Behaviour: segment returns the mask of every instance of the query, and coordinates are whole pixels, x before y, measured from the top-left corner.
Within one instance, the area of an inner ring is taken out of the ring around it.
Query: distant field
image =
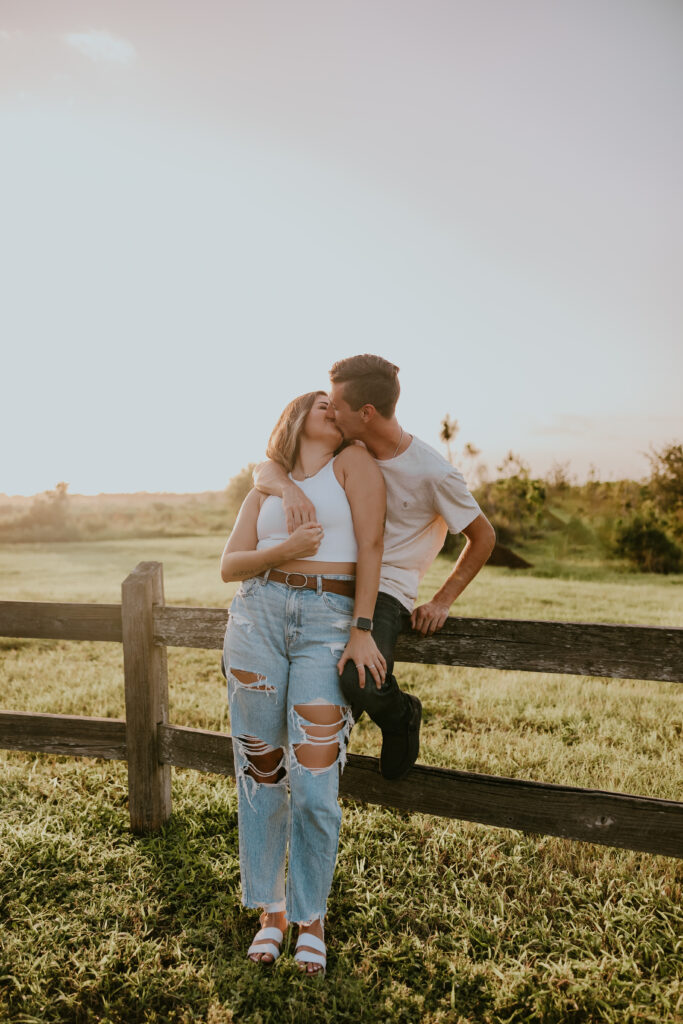
[[[358,1021],[443,1022],[666,1022],[679,1020],[683,999],[681,956],[683,874],[680,862],[490,828],[349,805],[345,809],[339,867],[329,908],[330,969],[325,985],[306,986],[285,961],[265,981],[243,958],[255,917],[239,907],[235,793],[232,781],[174,770],[174,816],[161,836],[139,841],[127,832],[125,768],[118,764],[6,753],[0,766],[0,919],[6,927],[0,962],[0,1021],[205,1022]],[[481,772],[682,799],[681,688],[673,684],[474,669],[403,665],[399,677],[425,703],[422,762]],[[197,537],[0,546],[1,599],[119,601],[122,578],[141,560],[163,561],[168,603],[225,605],[234,591],[217,576],[222,537]],[[683,626],[683,576],[654,577],[605,571],[602,579],[560,579],[487,567],[453,610],[463,615]],[[0,704],[8,708],[109,716],[124,715],[121,645],[0,639]],[[169,650],[171,720],[179,725],[230,730],[217,651]],[[378,732],[364,720],[353,731],[351,750],[377,755]],[[448,571],[448,560],[439,558],[424,584],[425,596]]]
[[[222,534],[209,536],[148,538],[48,544],[0,544],[0,573],[2,598],[18,600],[64,600],[110,602],[120,600],[120,583],[140,560],[157,560],[164,564],[166,598],[169,603],[214,606],[227,605],[236,587],[221,582],[218,565],[225,538]],[[560,579],[547,576],[546,562],[539,560],[537,568],[523,571],[486,567],[453,608],[451,613],[466,616],[525,618],[683,626],[683,575],[659,576],[592,567],[586,580],[587,567],[579,562],[574,574],[565,566],[565,575]],[[440,556],[424,579],[420,595],[425,597],[446,577],[453,560]]]

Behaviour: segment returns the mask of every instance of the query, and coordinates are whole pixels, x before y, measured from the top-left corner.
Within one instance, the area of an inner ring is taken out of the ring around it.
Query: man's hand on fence
[[[430,636],[442,628],[448,616],[450,609],[448,604],[432,599],[431,601],[417,607],[414,610],[411,617],[411,625],[414,630],[420,633],[424,636]]]

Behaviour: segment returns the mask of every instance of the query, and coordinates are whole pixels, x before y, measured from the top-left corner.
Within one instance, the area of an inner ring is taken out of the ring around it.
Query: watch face
[[[372,619],[364,617],[358,617],[353,621],[353,625],[362,630],[367,631],[371,631],[373,623],[372,624]]]

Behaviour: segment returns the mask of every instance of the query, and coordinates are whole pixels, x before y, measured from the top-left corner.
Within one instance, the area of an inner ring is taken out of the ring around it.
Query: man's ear
[[[368,403],[363,406],[360,411],[361,417],[364,423],[365,424],[369,424],[377,414],[377,410],[373,405]]]

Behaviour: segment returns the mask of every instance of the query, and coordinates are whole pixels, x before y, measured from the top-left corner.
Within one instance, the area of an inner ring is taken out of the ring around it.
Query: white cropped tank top
[[[315,505],[317,520],[324,528],[324,536],[316,555],[306,557],[311,561],[342,562],[357,562],[357,547],[350,508],[345,491],[338,481],[334,472],[334,458],[330,460],[316,475],[301,481],[294,481]],[[257,550],[269,548],[286,540],[289,536],[281,497],[270,495],[263,501],[257,521]]]

